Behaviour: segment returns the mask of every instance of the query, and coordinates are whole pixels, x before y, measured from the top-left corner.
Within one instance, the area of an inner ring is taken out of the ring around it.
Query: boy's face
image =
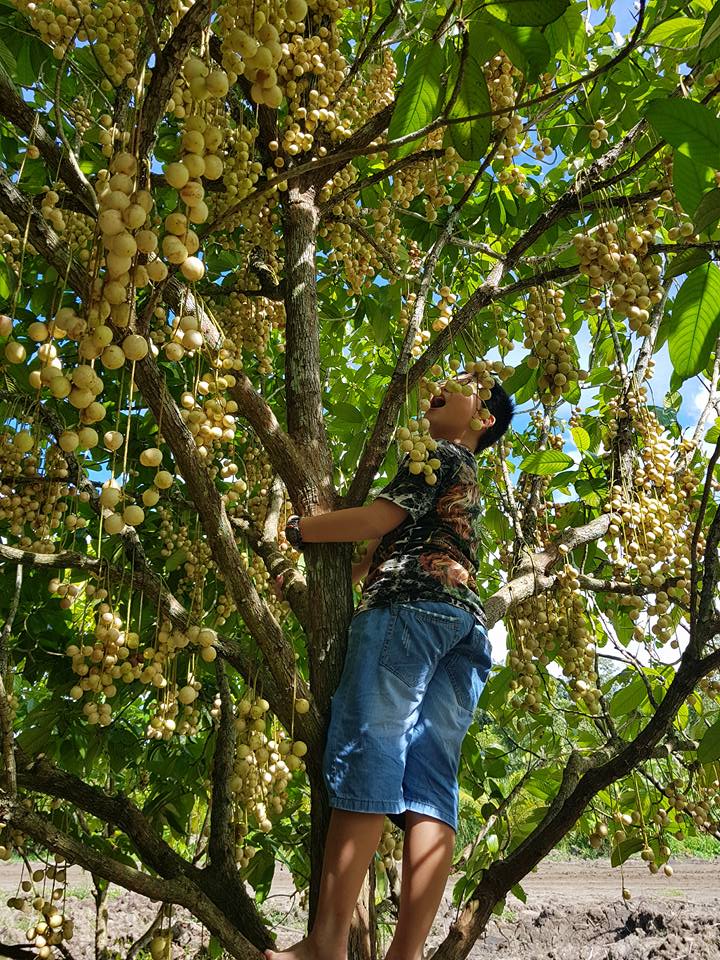
[[[480,403],[477,395],[478,383],[472,374],[463,374],[452,379],[461,384],[471,383],[472,395],[466,396],[460,392],[450,392],[444,384],[441,393],[431,401],[431,407],[424,413],[430,423],[429,432],[434,439],[444,438],[452,440],[459,440],[474,449],[475,443],[483,431],[477,431],[470,428],[470,421],[480,408]],[[494,416],[485,421],[486,429],[494,422]]]

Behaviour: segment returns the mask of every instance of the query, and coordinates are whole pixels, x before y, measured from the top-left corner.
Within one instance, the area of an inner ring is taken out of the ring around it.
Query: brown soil
[[[678,861],[673,878],[650,874],[641,862],[626,863],[624,884],[634,895],[628,904],[621,899],[621,875],[604,861],[585,862],[546,862],[524,881],[527,904],[509,896],[503,916],[492,919],[485,934],[470,953],[471,960],[493,956],[507,960],[720,960],[720,862]],[[269,896],[260,909],[277,934],[278,948],[287,947],[303,935],[307,913],[299,907],[288,872],[279,864]],[[112,889],[109,904],[109,940],[119,957],[124,957],[130,944],[145,930],[157,912],[157,905],[135,895]],[[93,960],[93,906],[91,877],[74,868],[68,877],[68,911],[75,919],[76,933],[70,945],[73,960]],[[20,864],[0,864],[0,888],[5,895],[0,910],[0,943],[24,943],[28,920],[4,906],[4,900],[16,893],[20,875]],[[201,930],[183,910],[176,910],[173,919],[176,925],[174,960],[194,954],[200,946]],[[427,942],[426,960],[445,936],[457,912],[451,901],[455,876],[448,883],[444,899]]]

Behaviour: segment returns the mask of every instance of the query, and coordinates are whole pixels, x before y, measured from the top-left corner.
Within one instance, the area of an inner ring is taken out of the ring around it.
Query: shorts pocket
[[[459,706],[474,713],[492,667],[491,648],[486,632],[477,627],[473,631],[470,640],[459,645],[449,653],[446,662],[448,674]]]
[[[399,678],[409,687],[422,688],[431,678],[439,661],[456,642],[464,625],[462,619],[452,615],[426,610],[407,604],[393,605],[379,657],[379,664]]]

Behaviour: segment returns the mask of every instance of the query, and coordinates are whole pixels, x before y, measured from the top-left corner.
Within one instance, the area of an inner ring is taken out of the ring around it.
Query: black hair
[[[501,438],[509,428],[514,414],[515,406],[513,399],[509,396],[500,383],[496,382],[491,391],[491,396],[482,403],[490,414],[494,416],[495,422],[479,436],[475,451],[476,455],[488,448]]]

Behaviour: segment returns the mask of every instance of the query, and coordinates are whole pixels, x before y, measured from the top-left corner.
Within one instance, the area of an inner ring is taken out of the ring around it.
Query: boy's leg
[[[393,938],[386,954],[385,960],[422,960],[424,945],[442,899],[451,866],[455,840],[455,831],[449,825],[440,820],[409,810],[406,813],[406,825],[403,853],[399,917]]]
[[[385,814],[361,813],[332,808],[326,841],[317,911],[313,928],[305,938],[283,951],[264,950],[267,960],[345,960],[347,953],[347,941],[354,909],[371,859],[380,841]]]

